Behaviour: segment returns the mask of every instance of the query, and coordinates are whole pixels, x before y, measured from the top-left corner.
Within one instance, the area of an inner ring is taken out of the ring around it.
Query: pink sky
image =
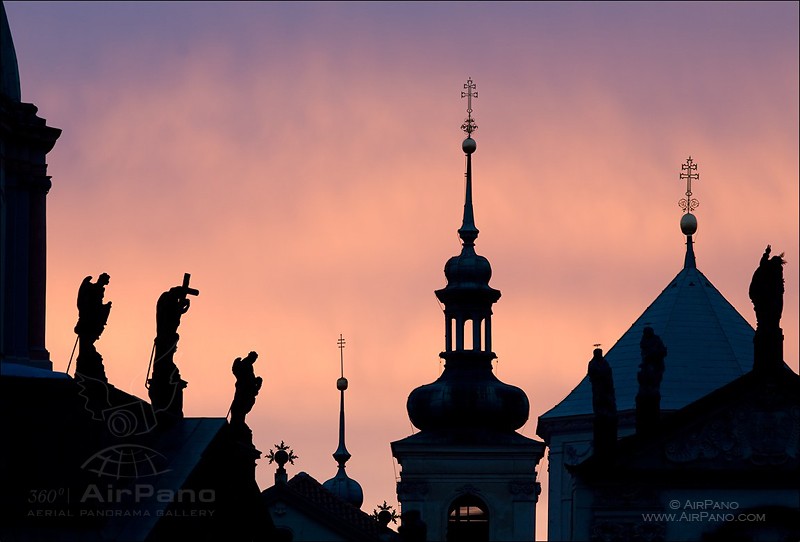
[[[687,189],[677,174],[690,153],[699,165],[696,253],[698,267],[751,324],[756,325],[746,288],[766,244],[786,253],[785,360],[798,370],[798,3],[291,3],[5,3],[21,71],[22,97],[63,134],[50,156],[47,344],[57,370],[65,370],[74,341],[77,289],[84,275],[111,275],[105,298],[114,302],[107,329],[97,345],[112,384],[141,396],[153,337],[156,298],[189,271],[200,294],[183,320],[177,363],[188,382],[184,407],[189,416],[225,416],[233,394],[232,360],[254,349],[261,354],[255,370],[266,381],[249,421],[262,452],[284,439],[301,458],[288,472],[306,471],[321,482],[336,474],[338,339],[344,333],[347,406],[348,473],[364,486],[366,512],[385,500],[396,505],[394,464],[388,444],[412,432],[404,406],[409,391],[438,377],[444,318],[432,290],[444,287],[443,263],[460,250],[457,234],[463,205],[462,84],[470,75],[478,85],[474,166],[477,248],[493,265],[492,286],[503,291],[492,322],[500,379],[525,389],[532,404],[524,435],[535,438],[536,418],[563,398],[583,376],[595,342],[609,349],[680,270],[685,249],[677,203]],[[261,488],[271,484],[274,468],[263,459],[256,470]],[[546,537],[546,489],[538,505],[537,536]],[[546,461],[538,469],[546,484]]]

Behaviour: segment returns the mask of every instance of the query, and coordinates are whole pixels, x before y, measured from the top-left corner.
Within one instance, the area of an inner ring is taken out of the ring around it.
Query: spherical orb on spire
[[[348,386],[348,381],[346,378],[342,377],[338,379],[336,384],[337,388],[339,391],[343,391],[347,390]]]
[[[682,217],[680,221],[680,226],[681,230],[684,235],[693,235],[697,230],[697,220],[695,216],[691,213],[685,213]]]
[[[462,143],[462,149],[465,154],[471,154],[475,152],[476,148],[476,144],[475,140],[468,136]]]

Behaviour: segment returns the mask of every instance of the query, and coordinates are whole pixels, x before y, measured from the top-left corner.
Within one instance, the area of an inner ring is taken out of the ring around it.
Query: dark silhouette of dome
[[[323,483],[323,487],[344,501],[360,509],[363,502],[363,491],[361,485],[356,481],[350,478],[346,473],[344,466],[341,466],[335,476]]]
[[[491,357],[484,355],[463,356],[460,361],[464,364],[475,365],[471,367],[446,367],[439,379],[432,383],[421,386],[412,391],[407,402],[408,414],[414,426],[424,431],[438,431],[450,429],[461,429],[507,431],[513,431],[525,425],[529,415],[529,402],[525,392],[518,387],[506,384],[496,378],[491,369]],[[477,359],[472,360],[462,359],[470,356]]]
[[[471,289],[485,289],[490,288],[488,284],[492,274],[491,266],[488,259],[475,253],[473,247],[465,247],[461,254],[453,257],[448,260],[445,266],[444,270],[448,283],[446,289],[470,288]]]

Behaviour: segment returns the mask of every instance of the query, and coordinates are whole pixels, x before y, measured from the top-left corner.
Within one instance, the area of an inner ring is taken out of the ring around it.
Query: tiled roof
[[[698,269],[687,265],[667,286],[663,291],[605,355],[613,371],[618,411],[634,410],[638,387],[637,374],[641,360],[640,342],[644,327],[649,325],[661,338],[668,350],[661,389],[661,409],[666,410],[677,410],[735,379],[750,370],[753,364],[753,328],[736,310]],[[558,404],[540,417],[540,423],[550,426],[561,417],[578,416],[592,413],[592,395],[590,383],[587,376]]]

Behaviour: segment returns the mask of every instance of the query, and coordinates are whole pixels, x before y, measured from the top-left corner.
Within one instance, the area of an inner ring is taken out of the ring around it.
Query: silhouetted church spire
[[[345,446],[345,423],[344,400],[345,391],[348,387],[348,382],[343,373],[343,350],[346,343],[341,334],[337,342],[340,350],[340,357],[341,375],[337,382],[337,388],[340,392],[339,435],[338,447],[332,455],[338,464],[338,470],[335,476],[324,483],[323,487],[345,501],[359,508],[363,502],[363,490],[358,482],[348,477],[345,470],[346,462],[352,457]]]
[[[402,508],[402,525],[398,531],[402,540],[532,540],[535,532],[535,505],[540,488],[535,468],[544,453],[544,444],[516,433],[528,419],[530,405],[524,390],[500,381],[493,370],[492,329],[492,308],[502,293],[489,285],[493,271],[488,259],[476,253],[475,242],[479,232],[475,224],[473,201],[472,157],[477,147],[472,135],[477,128],[472,115],[472,102],[477,97],[476,86],[470,78],[463,87],[461,98],[467,98],[467,118],[460,128],[467,134],[461,145],[466,161],[463,221],[458,231],[461,242],[460,253],[448,259],[444,268],[446,286],[434,292],[443,307],[445,330],[445,346],[439,357],[445,361],[441,374],[434,382],[417,387],[408,395],[407,410],[411,423],[421,431],[392,443],[392,453],[402,468],[396,491]]]
[[[699,173],[697,173],[697,164],[694,163],[692,157],[689,156],[686,163],[682,164],[679,179],[687,181],[686,196],[678,202],[679,207],[686,212],[680,220],[680,226],[683,234],[687,236],[687,248],[684,265],[684,268],[696,268],[696,264],[695,255],[693,249],[693,242],[692,235],[697,231],[697,219],[692,213],[699,205],[699,201],[692,197],[692,190],[691,186],[692,180],[699,180]]]
[[[472,116],[472,99],[477,97],[476,86],[470,78],[464,86],[461,96],[467,98],[467,118],[460,128],[468,135],[461,145],[466,157],[466,181],[463,220],[458,232],[463,244],[460,254],[449,259],[445,265],[446,287],[434,292],[444,306],[445,320],[445,350],[439,354],[446,361],[444,371],[436,382],[415,389],[409,396],[407,407],[412,423],[421,430],[448,431],[455,429],[514,431],[523,425],[528,417],[529,405],[526,394],[520,389],[500,382],[493,373],[491,362],[497,357],[492,350],[492,305],[501,297],[501,292],[488,285],[492,274],[490,262],[475,252],[475,241],[479,232],[475,225],[472,192],[472,156],[477,146],[471,135],[478,128]]]

